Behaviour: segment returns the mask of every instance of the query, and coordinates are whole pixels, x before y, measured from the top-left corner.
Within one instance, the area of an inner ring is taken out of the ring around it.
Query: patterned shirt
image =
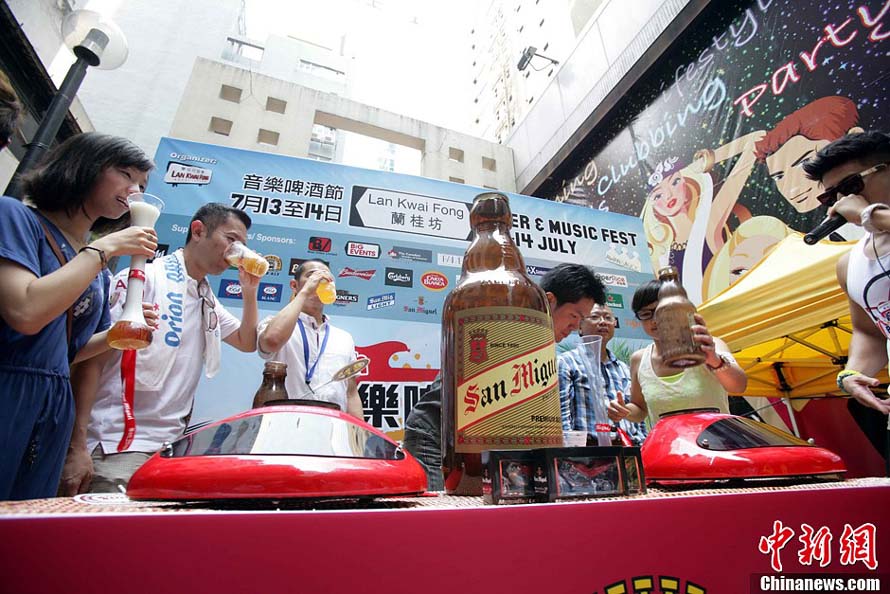
[[[590,384],[584,370],[584,364],[579,359],[579,354],[575,349],[559,355],[558,368],[562,422],[564,430],[585,430],[590,435],[595,435],[596,415],[591,396]],[[600,363],[604,392],[610,401],[616,400],[618,392],[622,394],[626,401],[629,401],[631,379],[629,367],[622,361],[618,359],[607,348],[607,360]],[[648,433],[644,423],[634,423],[625,419],[619,424],[636,444],[642,443]],[[612,423],[605,418],[604,422]]]

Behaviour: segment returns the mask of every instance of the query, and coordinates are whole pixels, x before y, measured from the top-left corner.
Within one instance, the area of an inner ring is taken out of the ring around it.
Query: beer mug
[[[269,270],[269,263],[264,257],[247,247],[239,241],[235,241],[229,246],[224,255],[225,260],[232,266],[240,267],[253,276],[262,277]]]
[[[146,323],[142,309],[142,303],[145,274],[146,256],[131,256],[127,285],[127,293],[121,316],[108,331],[106,341],[111,348],[119,350],[136,350],[148,347],[152,341],[152,328]],[[131,226],[148,227],[153,228],[164,207],[164,202],[156,196],[144,193],[133,193],[128,196]]]
[[[322,303],[326,305],[330,305],[336,301],[336,288],[333,281],[321,280],[317,286],[316,293]]]

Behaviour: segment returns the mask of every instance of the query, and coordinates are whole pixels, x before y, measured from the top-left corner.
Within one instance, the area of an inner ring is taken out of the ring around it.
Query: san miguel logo
[[[470,337],[470,349],[469,360],[473,363],[479,364],[484,362],[488,359],[487,346],[488,341],[487,334],[487,330],[481,329],[473,332]]]
[[[346,243],[346,255],[349,256],[376,259],[380,257],[380,246],[377,244],[350,241]]]
[[[355,270],[349,267],[345,267],[339,272],[338,277],[342,278],[345,277],[356,277],[361,278],[364,280],[370,280],[375,274],[377,270]]]
[[[421,284],[426,288],[433,291],[442,291],[448,287],[448,278],[439,272],[431,271],[423,274],[420,280]]]
[[[556,364],[552,356],[553,348],[552,343],[542,348],[534,350],[510,361],[504,365],[502,370],[495,367],[473,377],[472,380],[458,386],[458,397],[465,405],[464,414],[476,413],[469,424],[477,422],[489,414],[505,409],[511,402],[542,394],[552,389],[558,389]],[[470,361],[476,355],[471,346]],[[482,348],[482,356],[487,357],[487,349]],[[504,369],[510,373],[502,376]],[[557,405],[557,414],[556,421],[559,421]],[[471,345],[474,337],[471,333]]]

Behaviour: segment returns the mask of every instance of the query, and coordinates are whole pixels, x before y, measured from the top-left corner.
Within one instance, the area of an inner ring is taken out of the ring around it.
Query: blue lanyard
[[[325,351],[330,332],[328,327],[326,327],[324,337],[316,360],[310,368],[309,363],[309,351],[307,335],[302,319],[297,318],[302,337],[304,360],[306,371],[305,378],[305,382],[308,387],[314,374],[319,361]]]

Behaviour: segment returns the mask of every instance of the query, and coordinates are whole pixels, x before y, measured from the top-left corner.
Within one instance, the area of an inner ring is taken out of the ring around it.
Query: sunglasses
[[[201,300],[202,318],[206,325],[206,331],[214,331],[218,324],[218,316],[215,310],[215,302],[212,294],[212,290],[205,278],[198,285],[198,295]]]
[[[835,185],[827,189],[821,194],[816,197],[820,204],[827,206],[831,206],[838,200],[839,196],[844,196],[852,194],[858,194],[863,191],[865,185],[864,178],[867,176],[887,168],[890,163],[881,163],[859,173],[853,174],[845,178]]]

